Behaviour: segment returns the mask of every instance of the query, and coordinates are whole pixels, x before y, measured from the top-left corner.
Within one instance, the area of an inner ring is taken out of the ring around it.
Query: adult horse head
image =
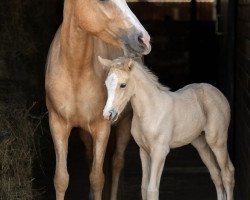
[[[141,54],[146,55],[151,51],[150,38],[149,34],[144,28],[136,17],[132,12],[128,6],[125,0],[76,0],[73,7],[76,20],[79,27],[80,28],[85,30],[106,42],[115,46],[120,47],[124,50],[124,53],[128,55]]]

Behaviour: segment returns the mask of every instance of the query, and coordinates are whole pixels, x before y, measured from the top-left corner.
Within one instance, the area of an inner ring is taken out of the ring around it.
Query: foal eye
[[[124,83],[120,85],[120,88],[124,88],[128,85]]]

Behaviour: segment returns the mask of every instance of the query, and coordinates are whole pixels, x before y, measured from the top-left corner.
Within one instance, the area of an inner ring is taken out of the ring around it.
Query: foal
[[[234,168],[230,160],[227,149],[227,133],[230,120],[230,107],[228,102],[221,92],[211,85],[203,83],[199,84],[191,84],[175,92],[171,92],[168,88],[163,86],[157,81],[157,77],[152,74],[147,68],[130,59],[123,58],[119,58],[112,61],[98,57],[104,68],[109,69],[109,73],[105,83],[108,91],[108,99],[103,112],[104,117],[112,121],[116,120],[128,102],[130,101],[134,112],[133,116],[131,132],[140,149],[140,154],[143,172],[142,183],[142,196],[143,200],[156,200],[159,196],[159,189],[160,181],[165,159],[171,148],[179,147],[191,143],[197,150],[201,158],[208,169],[217,191],[217,196],[218,200],[233,200],[234,176]]]

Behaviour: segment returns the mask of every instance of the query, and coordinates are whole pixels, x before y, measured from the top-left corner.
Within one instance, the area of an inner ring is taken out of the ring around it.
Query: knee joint
[[[69,174],[67,173],[56,173],[54,179],[54,185],[56,190],[60,192],[65,192],[68,186],[69,182]]]
[[[152,189],[148,188],[147,193],[147,198],[150,199],[158,199],[159,195],[159,190],[156,189]]]

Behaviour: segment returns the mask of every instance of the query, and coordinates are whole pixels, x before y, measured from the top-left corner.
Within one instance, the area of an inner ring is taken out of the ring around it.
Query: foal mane
[[[143,74],[143,75],[146,79],[148,81],[154,85],[158,89],[161,91],[162,91],[166,92],[170,90],[170,88],[163,85],[159,82],[159,78],[146,66],[137,62],[134,63],[136,63],[134,67],[136,67],[136,70],[137,68],[139,72]]]

